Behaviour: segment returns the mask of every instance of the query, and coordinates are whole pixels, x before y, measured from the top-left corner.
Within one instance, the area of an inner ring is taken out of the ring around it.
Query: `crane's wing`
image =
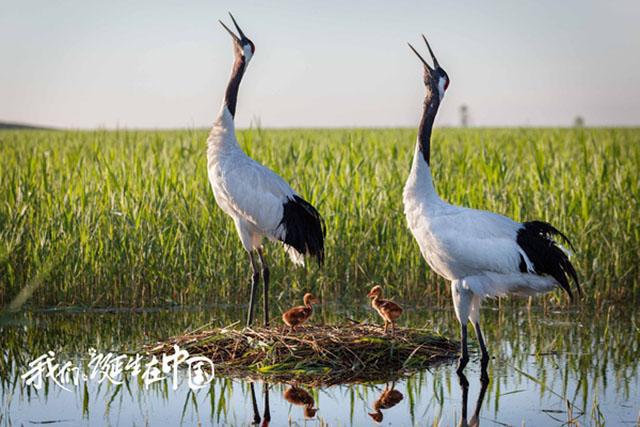
[[[430,218],[429,232],[432,236],[430,248],[438,253],[439,257],[447,260],[447,264],[460,274],[465,276],[479,274],[484,272],[509,273],[520,271],[520,263],[523,252],[519,247],[516,240],[518,230],[522,225],[504,216],[485,211],[455,207],[445,214]]]
[[[286,182],[274,172],[250,158],[244,157],[234,159],[232,167],[218,169],[210,179],[219,205],[224,209],[231,210],[235,216],[252,225],[266,236],[283,242],[285,250],[295,264],[304,265],[304,255],[314,256],[321,266],[324,259],[324,248],[325,228],[323,219],[314,207],[296,194]]]
[[[441,251],[447,256],[459,275],[466,276],[480,274],[485,272],[506,273],[514,273],[520,271],[521,252],[515,240],[504,238],[483,238],[455,233],[448,233],[438,237]]]
[[[449,205],[451,207],[444,215],[434,218],[440,222],[439,226],[449,228],[454,227],[460,234],[469,235],[478,238],[516,238],[517,230],[523,225],[506,216],[487,211]]]
[[[503,216],[484,211],[462,208],[447,215],[438,216],[431,221],[430,228],[435,237],[432,246],[447,262],[451,268],[462,276],[471,276],[489,273],[506,274],[530,274],[553,277],[572,299],[569,281],[573,280],[580,294],[580,288],[578,278],[565,250],[554,240],[554,236],[560,236],[569,242],[567,238],[550,224],[539,221],[519,223]]]
[[[246,157],[238,164],[221,173],[217,180],[216,184],[224,203],[233,208],[235,212],[245,220],[272,237],[277,238],[282,237],[274,234],[282,219],[283,213],[283,205],[290,199],[294,199],[295,193],[286,181],[269,169],[250,158]]]

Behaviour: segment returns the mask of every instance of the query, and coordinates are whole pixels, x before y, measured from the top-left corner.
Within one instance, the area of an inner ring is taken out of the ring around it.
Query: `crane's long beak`
[[[423,64],[426,70],[427,70],[430,72],[434,71],[433,70],[431,67],[415,48],[409,43],[407,43],[413,52],[416,54]]]
[[[427,39],[423,33],[422,36],[422,37],[426,44],[428,48],[430,54],[432,58],[434,65],[435,69],[440,68],[439,64],[427,40]]]
[[[242,40],[247,38],[246,37],[243,32],[238,25],[235,19],[231,13],[229,11],[229,14],[233,22],[235,27],[239,33],[240,37],[239,37],[231,30],[220,20],[219,21],[220,23],[236,42],[241,43]]]
[[[235,34],[220,20],[219,21],[219,22],[231,36],[235,42],[240,43],[240,38]]]
[[[435,69],[440,68],[439,64],[428,42],[426,37],[422,33],[422,37],[426,44],[434,64]],[[419,58],[426,68],[430,71],[434,71],[434,68],[432,68],[417,50],[409,43],[408,44],[411,49]]]
[[[245,39],[246,37],[243,32],[238,25],[235,19],[231,13],[229,11],[229,16],[230,16],[233,22],[235,27],[237,30],[239,34],[242,39]]]

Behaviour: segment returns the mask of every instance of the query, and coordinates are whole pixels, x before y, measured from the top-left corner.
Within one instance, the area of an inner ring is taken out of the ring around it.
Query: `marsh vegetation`
[[[205,153],[206,131],[1,131],[0,136],[0,304],[6,305],[27,288],[31,307],[63,306],[138,307],[246,302],[249,289],[245,254],[235,237],[233,225],[215,205],[207,179]],[[640,299],[638,255],[640,248],[640,227],[637,213],[640,209],[640,131],[636,129],[444,129],[435,134],[433,166],[438,193],[452,203],[503,213],[517,220],[545,219],[572,237],[576,252],[573,261],[584,284],[586,302],[600,306],[611,300],[622,301]],[[405,300],[449,302],[448,289],[426,266],[405,224],[401,195],[413,152],[416,131],[404,129],[364,130],[249,130],[238,132],[241,145],[251,155],[282,175],[322,212],[327,224],[327,258],[325,268],[295,269],[280,251],[272,251],[272,296],[287,304],[308,290],[324,299],[361,295],[370,283],[383,284],[390,294]],[[554,304],[561,301],[560,293],[543,297]]]
[[[638,369],[640,330],[636,309],[639,298],[640,129],[442,129],[435,136],[432,162],[439,194],[452,203],[503,213],[517,220],[543,219],[570,235],[576,248],[573,260],[583,283],[584,297],[571,306],[558,291],[532,300],[488,301],[482,313],[485,334],[494,358],[489,365],[490,384],[480,386],[475,357],[467,371],[470,386],[464,387],[451,363],[400,378],[361,379],[353,384],[302,386],[271,381],[266,375],[247,380],[219,377],[207,388],[195,391],[159,383],[147,389],[134,377],[119,385],[86,382],[68,392],[48,382],[42,390],[25,387],[20,377],[29,362],[47,350],[86,365],[88,348],[134,353],[147,344],[205,328],[218,328],[243,320],[250,286],[245,257],[232,224],[215,205],[206,177],[205,148],[206,131],[0,131],[0,304],[22,309],[0,317],[0,425],[70,420],[76,424],[162,423],[246,425],[251,419],[254,396],[261,407],[269,398],[273,423],[303,422],[310,413],[317,423],[362,425],[382,416],[399,424],[455,425],[464,414],[506,425],[564,425],[632,425],[639,420],[640,373]],[[457,337],[458,326],[451,309],[448,286],[427,268],[406,226],[400,197],[411,159],[416,131],[403,129],[365,130],[247,130],[239,132],[239,142],[252,156],[276,170],[322,212],[327,224],[327,256],[324,268],[295,269],[280,251],[271,251],[273,321],[309,290],[322,300],[308,326],[343,324],[346,319],[372,323],[380,322],[367,303],[366,293],[375,282],[405,308],[398,327],[426,329],[447,337]],[[291,394],[306,397],[296,404]]]

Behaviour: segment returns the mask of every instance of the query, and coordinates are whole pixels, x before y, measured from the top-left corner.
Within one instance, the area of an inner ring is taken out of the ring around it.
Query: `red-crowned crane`
[[[241,80],[255,51],[255,44],[248,39],[230,14],[232,20],[239,35],[234,34],[221,20],[222,25],[232,36],[235,59],[221,110],[214,124],[207,141],[207,166],[209,180],[218,206],[232,218],[242,244],[248,255],[252,270],[252,275],[247,325],[251,326],[260,273],[256,261],[256,253],[261,263],[264,282],[264,325],[268,326],[269,320],[268,305],[269,270],[262,253],[262,244],[264,237],[282,242],[285,250],[295,264],[304,265],[304,255],[315,256],[319,264],[323,263],[325,230],[323,219],[316,209],[301,197],[277,174],[248,156],[241,148],[236,139],[234,121],[238,91]]]
[[[450,82],[448,75],[439,64],[423,34],[423,37],[433,61],[433,69],[413,47],[408,45],[424,64],[424,81],[426,88],[423,114],[420,122],[412,167],[403,192],[404,209],[409,228],[414,236],[427,263],[437,274],[450,281],[455,312],[461,326],[461,352],[458,368],[460,374],[468,362],[467,337],[467,321],[473,324],[482,353],[481,364],[485,369],[489,357],[482,335],[479,322],[481,300],[486,297],[495,297],[512,294],[525,296],[548,292],[559,286],[573,299],[569,281],[573,280],[580,295],[580,287],[575,270],[564,250],[552,237],[559,236],[571,244],[565,236],[550,224],[538,221],[520,223],[495,213],[451,205],[440,198],[434,188],[430,166],[430,140],[435,117],[441,102]]]

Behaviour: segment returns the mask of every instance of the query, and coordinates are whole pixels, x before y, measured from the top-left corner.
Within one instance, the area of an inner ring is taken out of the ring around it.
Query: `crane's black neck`
[[[439,97],[433,93],[434,87],[426,95],[424,103],[424,109],[418,131],[418,140],[419,148],[426,163],[430,166],[430,143],[433,126],[440,102]]]
[[[232,117],[235,117],[238,91],[246,66],[246,62],[244,57],[241,56],[236,58],[225,94],[224,102],[228,109]]]

